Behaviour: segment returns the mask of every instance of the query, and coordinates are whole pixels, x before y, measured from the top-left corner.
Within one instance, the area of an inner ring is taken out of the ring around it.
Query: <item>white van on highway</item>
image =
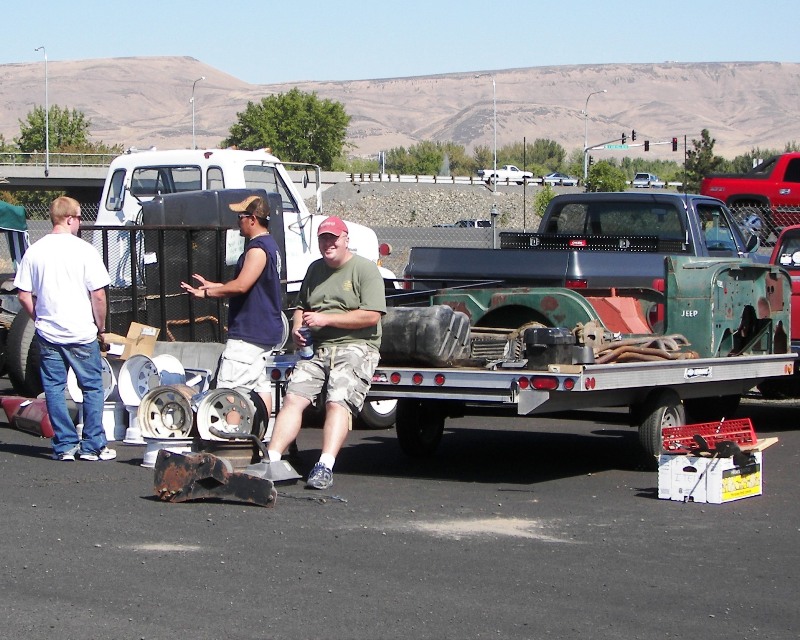
[[[320,169],[315,165],[296,163],[284,163],[265,149],[252,151],[229,149],[215,149],[187,150],[162,150],[130,151],[114,159],[109,168],[102,194],[96,224],[106,226],[137,224],[143,203],[161,195],[190,191],[241,188],[255,188],[277,193],[281,195],[285,232],[285,257],[289,290],[296,290],[310,263],[320,257],[315,231],[325,216],[321,214]],[[370,228],[347,221],[352,251],[377,263],[381,252],[376,234]],[[317,187],[316,215],[312,215],[288,173],[286,164],[313,172]],[[130,269],[124,260],[117,265],[109,265],[114,286],[125,286],[131,283]],[[129,242],[128,233],[119,234],[119,246],[112,248],[111,254],[124,255]],[[384,278],[395,279],[393,273],[381,267]]]

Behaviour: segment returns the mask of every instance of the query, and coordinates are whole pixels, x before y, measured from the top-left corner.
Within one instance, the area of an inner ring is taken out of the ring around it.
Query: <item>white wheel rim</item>
[[[392,413],[396,409],[397,403],[397,399],[388,399],[384,400],[376,400],[369,403],[374,412],[382,416],[386,416]]]
[[[228,439],[218,437],[211,433],[211,428],[228,433],[237,433],[256,434],[255,416],[256,412],[255,406],[249,398],[236,390],[221,388],[207,391],[197,405],[197,427],[198,433],[203,440],[224,441]]]
[[[178,358],[170,354],[162,354],[152,358],[153,363],[156,365],[161,385],[172,384],[185,384],[186,380],[186,373],[182,364]]]
[[[119,381],[119,392],[122,402],[129,406],[139,406],[142,399],[150,390],[160,385],[159,371],[154,361],[145,355],[136,354],[127,359],[120,370]]]
[[[101,373],[103,385],[103,398],[105,402],[117,387],[117,376],[108,360],[104,356],[101,360]],[[67,390],[71,399],[77,403],[82,403],[83,399],[83,395],[78,383],[77,378],[73,369],[69,368],[67,376]]]

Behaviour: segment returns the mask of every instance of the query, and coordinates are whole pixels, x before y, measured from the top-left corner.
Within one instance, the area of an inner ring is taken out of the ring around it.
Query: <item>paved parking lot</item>
[[[796,571],[800,533],[798,489],[799,407],[791,403],[778,408],[745,404],[739,415],[753,416],[759,436],[777,435],[780,441],[764,453],[765,495],[724,505],[686,504],[656,499],[657,474],[636,467],[636,434],[618,413],[597,414],[595,421],[574,413],[555,419],[464,418],[450,421],[436,458],[416,462],[401,455],[393,431],[355,431],[337,463],[334,489],[323,493],[307,491],[301,484],[282,486],[275,509],[223,502],[164,504],[152,496],[153,471],[139,466],[144,448],[118,445],[118,461],[59,463],[49,460],[49,443],[0,425],[3,513],[0,523],[0,638],[198,638],[342,638],[610,638],[790,639],[800,630]],[[318,457],[322,432],[310,429],[300,435],[303,473]]]

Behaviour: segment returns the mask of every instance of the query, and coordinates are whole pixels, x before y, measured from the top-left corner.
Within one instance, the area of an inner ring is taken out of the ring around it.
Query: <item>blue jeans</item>
[[[52,442],[54,454],[60,454],[79,448],[81,453],[98,453],[107,445],[107,441],[102,421],[104,405],[104,391],[102,377],[102,367],[99,343],[95,341],[87,344],[70,344],[62,345],[51,343],[37,334],[40,351],[40,374],[46,398],[46,404],[54,435]],[[83,438],[79,440],[76,427],[69,415],[65,393],[67,380],[67,372],[71,366],[83,395]]]

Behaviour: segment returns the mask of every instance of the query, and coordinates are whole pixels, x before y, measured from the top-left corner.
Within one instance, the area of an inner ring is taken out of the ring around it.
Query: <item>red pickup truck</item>
[[[783,229],[776,242],[769,263],[783,267],[791,275],[791,329],[790,333],[791,343],[791,350],[800,357],[800,225],[792,225]],[[795,362],[795,375],[783,379],[773,378],[765,381],[757,386],[765,397],[773,398],[788,397],[795,398],[800,397],[800,362]]]
[[[701,194],[716,197],[732,207],[742,207],[749,206],[758,208],[766,218],[763,222],[769,227],[780,227],[800,223],[800,153],[794,152],[772,157],[745,174],[712,174],[704,178],[701,184]]]

